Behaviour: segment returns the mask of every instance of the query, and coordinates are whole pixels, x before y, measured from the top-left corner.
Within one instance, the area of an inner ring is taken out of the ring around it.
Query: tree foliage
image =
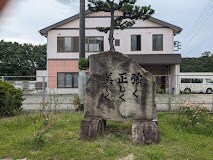
[[[46,68],[46,45],[40,45],[24,44],[20,44],[16,42],[12,43],[13,42],[6,42],[2,39],[0,42],[0,76],[35,76],[36,72],[36,70],[45,70]]]
[[[213,54],[209,53],[210,52],[207,52],[203,53],[201,57],[195,58],[182,58],[182,63],[180,69],[181,72],[213,72]]]
[[[110,25],[109,27],[97,27],[97,31],[98,30],[101,32],[109,33],[109,38],[110,50],[114,51],[115,50],[113,42],[114,42],[114,30],[117,29],[123,30],[129,27],[131,27],[135,24],[135,20],[141,19],[144,20],[148,19],[154,12],[154,10],[150,8],[152,7],[150,6],[142,6],[142,7],[135,5],[135,4],[137,0],[121,0],[117,3],[113,1],[115,0],[88,0],[89,4],[88,5],[89,10],[95,12],[103,11],[105,12],[109,12],[111,16],[111,20]],[[120,11],[121,15],[119,16],[115,15],[116,10],[117,11]]]

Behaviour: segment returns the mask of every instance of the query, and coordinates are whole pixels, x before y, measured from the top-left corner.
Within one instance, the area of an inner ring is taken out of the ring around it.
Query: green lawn
[[[173,160],[177,159],[182,160],[213,160],[213,134],[203,134],[197,131],[193,134],[193,130],[185,131],[176,125],[177,116],[166,113],[159,113],[159,124],[161,139],[160,143],[155,145],[139,145],[137,146],[132,143],[131,132],[131,123],[127,122],[120,123],[112,122],[107,122],[107,127],[105,135],[94,141],[87,141],[79,140],[78,134],[80,122],[84,116],[80,113],[55,113],[50,116],[49,121],[51,125],[48,131],[44,136],[44,144],[40,147],[36,147],[35,143],[33,143],[35,127],[34,121],[39,118],[39,114],[25,114],[11,118],[0,118],[0,159],[5,158],[9,158],[18,159],[22,158],[33,159],[64,159],[95,160],[99,160],[103,159],[108,160],[112,159],[113,160],[128,157],[135,157],[132,159],[144,160],[148,159],[155,160]],[[213,130],[213,125],[206,127],[207,133]]]

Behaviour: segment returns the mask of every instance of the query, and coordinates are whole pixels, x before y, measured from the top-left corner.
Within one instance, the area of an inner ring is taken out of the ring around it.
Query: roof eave
[[[153,18],[155,17],[150,17],[150,19],[149,20],[154,22],[159,23],[168,27],[174,30],[174,35],[179,34],[183,29],[175,25],[169,23],[161,20],[159,19]]]
[[[40,30],[39,29],[39,33],[43,36],[47,36],[48,32],[49,31],[59,26],[67,23],[74,20],[79,18],[79,14],[77,14],[73,16],[63,20],[47,27]],[[164,25],[174,30],[174,35],[179,34],[183,29],[179,27],[172,24],[166,22],[159,19],[158,19],[151,17],[148,19],[153,22],[158,23],[162,25]],[[86,10],[85,13],[87,15],[92,12],[88,10]]]
[[[44,28],[40,30],[39,29],[39,33],[43,36],[47,36],[48,31],[53,29],[59,26],[67,23],[74,20],[79,18],[79,14],[77,14],[73,16],[60,21],[54,24]],[[88,10],[86,10],[85,13],[86,15],[92,12]]]

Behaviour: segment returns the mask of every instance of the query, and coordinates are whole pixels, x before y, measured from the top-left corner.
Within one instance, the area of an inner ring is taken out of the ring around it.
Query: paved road
[[[158,110],[161,111],[166,111],[170,108],[172,109],[176,109],[184,104],[188,102],[191,103],[199,104],[211,109],[213,112],[213,94],[194,94],[168,95],[162,95],[158,94],[156,98],[156,105]],[[68,110],[72,110],[76,108],[72,105],[72,103],[73,95],[63,95],[47,96],[46,94],[45,99],[45,106],[47,109]],[[41,109],[43,105],[43,101],[42,96],[41,94],[37,95],[26,95],[25,98],[26,98],[23,105],[23,109],[26,110],[37,110]]]

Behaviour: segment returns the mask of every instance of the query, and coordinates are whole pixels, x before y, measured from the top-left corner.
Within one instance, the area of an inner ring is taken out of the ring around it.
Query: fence
[[[78,76],[70,74],[58,77],[56,76],[49,77],[45,76],[33,77],[35,76],[23,76],[25,77],[17,76],[0,76],[0,80],[1,79],[12,84],[17,88],[22,90],[25,100],[23,104],[23,109],[27,111],[33,111],[41,109],[43,107],[53,110],[68,110],[70,111],[75,110],[75,106],[71,103],[75,94],[78,94]],[[213,89],[213,75],[181,75],[177,76],[167,75],[156,75],[156,88],[157,92],[156,99],[156,105],[158,110],[160,111],[177,110],[181,106],[182,106],[186,103],[192,103],[204,106],[212,110],[213,112],[213,94],[209,94]]]

